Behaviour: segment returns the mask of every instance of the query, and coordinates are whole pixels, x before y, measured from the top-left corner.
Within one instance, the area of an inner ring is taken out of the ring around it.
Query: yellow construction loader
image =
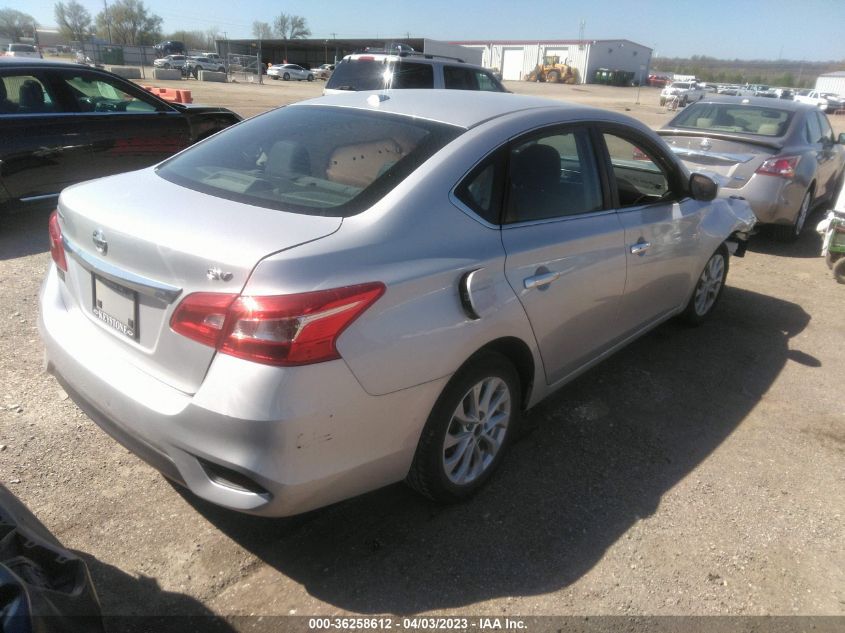
[[[538,64],[526,77],[527,81],[574,84],[577,82],[576,70],[567,64],[561,62],[560,57],[556,56],[544,56],[542,64]]]

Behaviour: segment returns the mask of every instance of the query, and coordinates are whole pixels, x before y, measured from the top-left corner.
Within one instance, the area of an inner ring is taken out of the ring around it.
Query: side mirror
[[[845,133],[840,133],[838,137],[837,142],[839,144],[845,144]]]
[[[689,190],[693,198],[698,201],[707,202],[711,201],[717,197],[718,187],[717,183],[711,178],[703,174],[693,173],[690,178],[689,186]]]

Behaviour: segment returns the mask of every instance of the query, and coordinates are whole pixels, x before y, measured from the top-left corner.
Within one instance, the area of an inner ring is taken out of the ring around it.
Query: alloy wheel
[[[511,418],[512,400],[510,390],[506,382],[500,378],[494,376],[485,378],[469,389],[457,406],[448,425],[443,445],[442,460],[444,471],[449,481],[457,485],[467,485],[474,481],[488,469],[498,454],[506,435]]]
[[[721,252],[717,252],[709,260],[702,273],[695,291],[694,304],[696,315],[703,316],[708,313],[715,303],[725,279],[725,259]]]

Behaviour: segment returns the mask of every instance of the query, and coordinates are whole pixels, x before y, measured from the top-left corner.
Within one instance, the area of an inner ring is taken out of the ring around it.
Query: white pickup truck
[[[820,110],[825,111],[828,107],[828,102],[821,92],[814,90],[804,89],[806,90],[801,90],[795,93],[793,100],[797,102],[818,106]]]
[[[696,81],[675,81],[663,89],[660,94],[660,105],[662,106],[671,101],[677,99],[677,105],[683,107],[689,103],[701,100],[705,96],[706,92]]]

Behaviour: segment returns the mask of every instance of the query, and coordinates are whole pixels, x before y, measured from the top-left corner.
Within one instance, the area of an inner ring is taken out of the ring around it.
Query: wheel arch
[[[528,345],[521,339],[514,337],[503,337],[490,341],[484,345],[468,358],[458,371],[472,362],[481,354],[488,352],[494,352],[504,357],[512,363],[520,379],[521,401],[521,407],[524,411],[530,401],[537,369],[535,365],[534,357]]]

